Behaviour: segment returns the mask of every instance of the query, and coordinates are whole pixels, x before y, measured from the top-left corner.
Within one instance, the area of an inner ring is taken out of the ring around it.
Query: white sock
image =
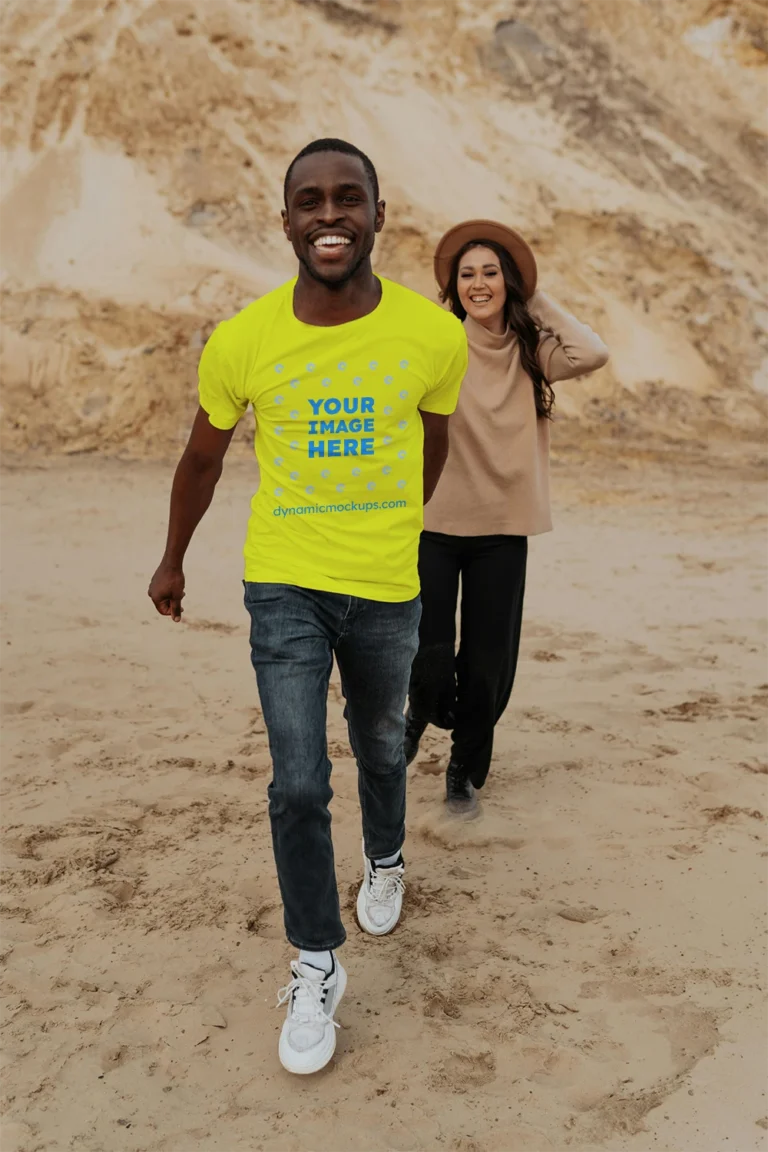
[[[378,858],[374,860],[374,864],[378,867],[387,868],[394,866],[399,860],[401,855],[400,851],[399,851],[388,857],[384,858]]]
[[[330,950],[318,951],[312,951],[301,949],[299,955],[299,962],[303,964],[307,964],[324,972],[329,975],[333,969],[334,965],[332,953]]]

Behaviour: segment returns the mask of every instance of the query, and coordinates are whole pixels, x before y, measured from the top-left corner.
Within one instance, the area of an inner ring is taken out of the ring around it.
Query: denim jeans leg
[[[418,644],[420,601],[416,599],[403,604],[358,600],[356,610],[339,639],[336,651],[345,697],[350,740],[358,766],[358,781],[366,854],[371,858],[388,857],[401,849],[405,836],[406,768],[403,748],[405,703],[411,666]]]
[[[269,788],[269,810],[277,872],[283,903],[287,938],[295,947],[322,951],[339,947],[346,938],[341,920],[332,844],[329,805],[332,795],[326,733],[327,695],[332,664],[333,616],[317,593],[285,585],[247,583],[244,600],[251,616],[251,651],[273,764],[273,778]]]

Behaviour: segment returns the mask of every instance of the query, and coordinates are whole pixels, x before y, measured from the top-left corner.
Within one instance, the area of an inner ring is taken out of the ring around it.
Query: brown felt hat
[[[445,233],[437,245],[434,258],[435,275],[441,290],[445,290],[449,282],[452,262],[456,255],[464,245],[471,241],[493,241],[505,248],[519,269],[523,282],[525,298],[529,300],[535,291],[537,282],[537,265],[532,249],[519,233],[512,229],[496,222],[481,219],[468,221],[454,226]]]

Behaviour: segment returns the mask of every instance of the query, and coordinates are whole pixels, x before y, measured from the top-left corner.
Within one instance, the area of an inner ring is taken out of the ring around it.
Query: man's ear
[[[287,210],[283,209],[281,212],[282,221],[284,234],[289,241],[292,241],[291,233]]]
[[[375,227],[374,229],[375,233],[381,232],[385,224],[386,202],[383,200],[378,200],[376,207]]]

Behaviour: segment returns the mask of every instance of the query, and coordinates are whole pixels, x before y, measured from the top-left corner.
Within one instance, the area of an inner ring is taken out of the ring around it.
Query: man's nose
[[[326,197],[322,202],[318,210],[318,219],[327,224],[336,222],[344,217],[344,212],[342,207],[331,197]]]

